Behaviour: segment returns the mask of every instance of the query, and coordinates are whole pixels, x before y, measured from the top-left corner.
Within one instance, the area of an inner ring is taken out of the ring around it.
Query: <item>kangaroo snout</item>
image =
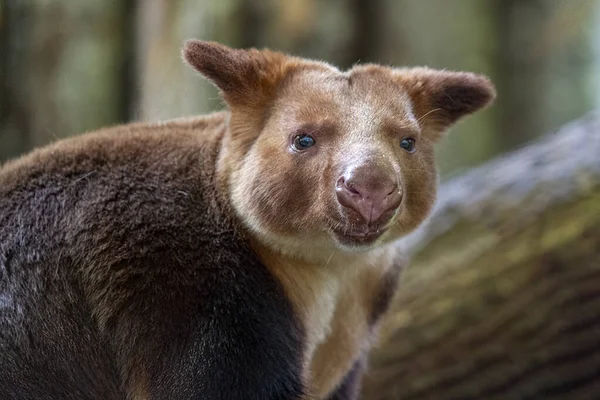
[[[337,179],[336,186],[336,191],[338,202],[344,207],[353,210],[360,215],[366,225],[376,222],[383,223],[390,219],[401,203],[402,199],[402,193],[398,185],[396,175],[392,169],[370,164],[365,164],[349,168]]]

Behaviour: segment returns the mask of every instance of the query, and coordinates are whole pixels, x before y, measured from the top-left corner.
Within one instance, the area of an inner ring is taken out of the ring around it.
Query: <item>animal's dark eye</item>
[[[296,135],[295,137],[292,145],[295,150],[299,151],[303,151],[311,147],[315,144],[315,139],[311,136],[306,134]]]
[[[412,138],[403,138],[400,143],[400,147],[410,153],[412,153],[416,150],[415,145],[415,140]]]

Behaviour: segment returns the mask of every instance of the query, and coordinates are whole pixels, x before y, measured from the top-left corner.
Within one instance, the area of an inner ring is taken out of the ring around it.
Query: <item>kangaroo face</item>
[[[359,66],[343,72],[327,64],[291,57],[265,50],[236,50],[212,43],[190,42],[184,54],[188,61],[217,84],[231,108],[231,117],[222,157],[222,169],[226,175],[232,204],[243,222],[258,238],[282,251],[302,256],[325,255],[335,249],[346,251],[367,250],[396,239],[416,228],[427,216],[435,201],[437,177],[434,159],[434,144],[447,128],[464,116],[489,104],[494,96],[493,85],[485,78],[474,74],[436,71],[425,68],[397,69],[373,65]]]

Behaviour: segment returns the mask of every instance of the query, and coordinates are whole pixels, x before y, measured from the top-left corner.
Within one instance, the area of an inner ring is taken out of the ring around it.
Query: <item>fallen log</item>
[[[600,399],[600,114],[590,114],[539,141],[475,169],[442,185],[437,206],[429,222],[414,234],[398,243],[400,247],[412,253],[412,260],[400,283],[400,287],[380,332],[380,339],[370,358],[370,371],[363,381],[363,400],[397,399],[406,400],[439,399]]]

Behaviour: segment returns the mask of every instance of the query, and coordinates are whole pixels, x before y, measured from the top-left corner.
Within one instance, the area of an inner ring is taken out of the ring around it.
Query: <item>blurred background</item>
[[[223,107],[215,91],[180,60],[180,47],[186,38],[212,39],[235,47],[265,46],[307,57],[325,60],[347,69],[357,62],[376,62],[398,66],[426,65],[437,68],[472,71],[488,74],[497,85],[499,96],[494,107],[460,124],[439,148],[442,177],[446,178],[502,152],[512,149],[600,106],[600,1],[589,0],[290,0],[0,0],[0,162],[56,139],[131,120],[157,120],[207,112]]]
[[[412,258],[382,328],[380,341],[370,354],[370,369],[364,383],[364,399],[457,400],[600,399],[600,112],[600,60],[600,0],[56,0],[0,0],[0,162],[64,137],[132,120],[153,121],[209,112],[224,107],[214,89],[181,61],[180,50],[185,38],[213,39],[235,47],[266,47],[331,62],[345,69],[360,61],[403,66],[425,65],[436,68],[471,71],[490,75],[498,89],[496,105],[460,123],[438,148],[442,179],[438,203],[428,224],[398,243]]]

